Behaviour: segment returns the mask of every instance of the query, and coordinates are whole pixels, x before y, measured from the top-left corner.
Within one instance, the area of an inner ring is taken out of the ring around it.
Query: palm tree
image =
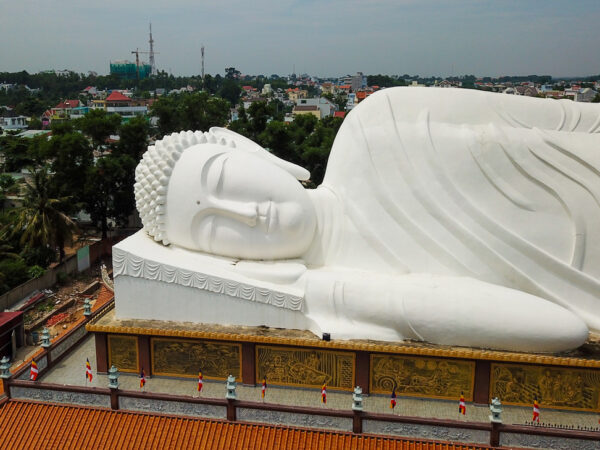
[[[22,207],[16,209],[16,218],[11,229],[13,235],[20,234],[20,243],[25,246],[31,248],[42,246],[59,249],[60,263],[65,255],[64,246],[73,241],[73,235],[77,229],[75,223],[63,212],[59,208],[61,203],[65,204],[68,198],[55,199],[50,197],[49,189],[51,180],[47,166],[43,166],[36,170],[32,170],[32,181],[25,181],[25,189]]]

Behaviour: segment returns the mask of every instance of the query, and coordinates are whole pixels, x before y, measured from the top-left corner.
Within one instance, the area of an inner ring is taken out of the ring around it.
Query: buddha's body
[[[576,347],[586,340],[588,329],[600,331],[600,134],[600,110],[591,106],[454,90],[400,88],[387,90],[370,97],[349,115],[335,139],[323,186],[306,192],[294,178],[307,177],[303,170],[276,159],[240,136],[217,128],[210,136],[188,134],[154,148],[139,169],[136,195],[147,232],[170,247],[139,236],[120,247],[123,254],[170,268],[223,281],[229,288],[207,287],[199,281],[195,287],[221,294],[209,300],[215,309],[206,313],[206,294],[190,288],[188,306],[198,297],[203,307],[197,312],[169,309],[167,319],[254,325],[289,326],[331,333],[333,338],[412,339],[447,344],[530,351],[556,351]],[[153,278],[116,260],[117,314],[135,318],[118,286],[132,286],[132,278]],[[166,154],[167,177],[152,172]],[[141,311],[142,318],[151,318],[152,311]]]

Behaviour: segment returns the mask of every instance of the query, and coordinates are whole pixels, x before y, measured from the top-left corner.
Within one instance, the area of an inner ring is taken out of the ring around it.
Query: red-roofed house
[[[295,102],[299,99],[303,99],[307,98],[308,92],[307,90],[303,90],[296,87],[296,88],[292,89],[292,88],[287,89],[286,92],[288,95],[289,100]]]
[[[334,117],[345,118],[346,112],[347,111],[338,111],[334,112]]]
[[[131,101],[131,99],[120,92],[118,91],[114,91],[104,100],[106,101],[106,105],[108,106],[112,104],[114,106],[118,106],[129,105]]]
[[[122,122],[125,123],[135,116],[143,116],[147,115],[148,107],[144,101],[135,101],[118,91],[113,91],[105,100],[105,109],[108,114],[120,114],[122,118]]]
[[[92,86],[87,86],[82,92],[83,94],[88,95],[95,97],[98,93],[97,88]]]
[[[50,121],[58,120],[64,120],[69,119],[72,109],[77,107],[81,104],[79,100],[64,100],[57,105],[53,108],[51,108],[51,116]]]

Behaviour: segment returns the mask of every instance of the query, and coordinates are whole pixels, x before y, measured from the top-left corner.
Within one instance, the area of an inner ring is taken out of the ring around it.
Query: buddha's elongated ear
[[[211,127],[210,131],[217,139],[224,138],[235,143],[236,149],[252,153],[265,159],[285,170],[299,180],[308,180],[310,177],[310,172],[302,167],[284,160],[274,155],[262,147],[251,140],[237,133],[227,129],[218,127]]]

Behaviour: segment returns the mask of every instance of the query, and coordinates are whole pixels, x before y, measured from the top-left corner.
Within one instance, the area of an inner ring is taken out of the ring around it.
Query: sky
[[[600,0],[244,0],[44,0],[0,0],[0,27],[3,42],[0,46],[0,72],[26,70],[31,73],[49,69],[68,69],[84,73],[90,70],[107,75],[111,60],[136,59],[131,50],[148,51],[148,24],[152,22],[157,67],[177,75],[197,75],[201,71],[200,48],[205,46],[205,73],[224,75],[224,67],[235,67],[244,74],[285,75],[293,72],[332,77],[361,72],[368,74],[443,76],[469,74],[484,76],[547,74],[557,77],[600,74]]]

